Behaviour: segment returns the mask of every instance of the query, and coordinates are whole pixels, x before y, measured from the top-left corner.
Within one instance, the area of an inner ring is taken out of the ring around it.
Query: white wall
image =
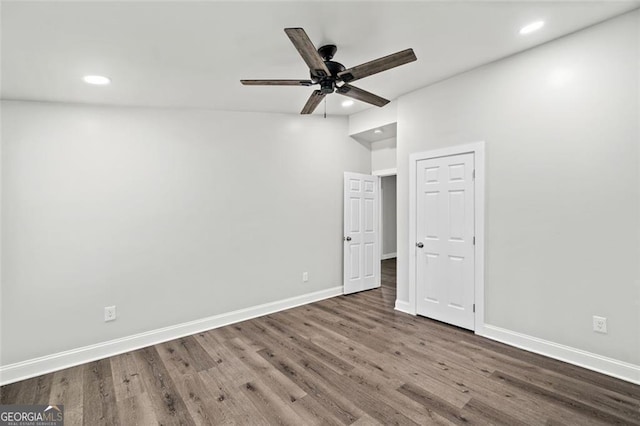
[[[487,143],[486,277],[486,323],[513,331],[634,364],[640,365],[640,233],[639,70],[639,13],[635,12],[401,97],[398,102],[398,219],[399,225],[398,300],[408,301],[408,257],[410,240],[408,233],[408,158],[411,153],[482,140]],[[608,317],[609,335],[592,332],[592,314]]]
[[[383,107],[372,107],[358,113],[353,114],[349,116],[349,135],[353,135],[396,122],[397,112],[397,101],[392,101]]]
[[[382,192],[382,251],[383,257],[386,255],[396,255],[397,238],[396,185],[396,175],[391,176],[385,176],[381,178]]]
[[[189,110],[116,108],[23,102],[2,102],[2,346],[1,353],[3,365],[336,286],[342,285],[342,192],[344,171],[370,173],[370,150],[348,137],[347,119]],[[108,323],[103,322],[103,306],[117,305],[118,320]],[[301,274],[308,270],[310,282],[302,284]]]
[[[391,169],[395,169],[397,166],[396,155],[397,157],[397,146],[396,137],[391,138],[371,143],[371,152],[372,170],[373,172]]]

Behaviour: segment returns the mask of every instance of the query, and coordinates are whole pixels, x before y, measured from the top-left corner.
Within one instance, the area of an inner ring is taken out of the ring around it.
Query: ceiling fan
[[[332,60],[337,50],[336,45],[325,45],[316,50],[316,49],[303,28],[285,28],[284,30],[310,69],[310,80],[240,80],[243,85],[286,86],[306,86],[319,85],[320,89],[313,92],[302,110],[300,114],[311,114],[327,94],[336,93],[380,107],[384,106],[391,101],[351,85],[350,82],[417,60],[412,49],[408,49],[361,64],[348,69],[341,64]]]

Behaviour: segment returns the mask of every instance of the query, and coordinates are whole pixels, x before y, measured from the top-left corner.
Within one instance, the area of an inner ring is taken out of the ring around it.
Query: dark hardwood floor
[[[487,340],[455,327],[394,311],[395,293],[395,260],[383,261],[383,285],[380,289],[328,300],[206,332],[5,386],[0,389],[1,404],[65,404],[66,425],[290,424],[294,425],[449,424],[559,425],[640,424],[640,387],[623,381]]]

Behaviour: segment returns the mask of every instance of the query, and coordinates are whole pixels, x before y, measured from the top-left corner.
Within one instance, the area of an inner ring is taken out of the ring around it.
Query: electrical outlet
[[[116,306],[110,306],[104,308],[104,320],[105,322],[114,321],[116,318]]]
[[[303,272],[302,277],[303,282],[308,282],[309,278],[308,276],[308,272]]]
[[[607,334],[607,318],[603,317],[595,316],[593,316],[593,331],[596,332],[600,333]]]

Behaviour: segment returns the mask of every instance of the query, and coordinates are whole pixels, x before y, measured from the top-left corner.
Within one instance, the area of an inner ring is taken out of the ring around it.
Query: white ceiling
[[[243,87],[238,79],[283,78],[308,78],[308,69],[283,31],[284,27],[304,27],[317,48],[324,43],[336,43],[338,51],[334,59],[348,67],[410,47],[415,50],[419,61],[358,81],[355,85],[390,99],[461,72],[545,42],[638,7],[638,1],[540,2],[267,2],[179,2],[155,1],[133,2],[6,2],[2,2],[2,98],[106,104],[298,113],[313,89],[306,87]],[[330,95],[327,102],[328,114],[350,114],[369,107],[357,101],[349,110],[341,107],[342,96]],[[108,87],[87,86],[81,79],[86,74],[101,74],[111,78],[114,82]],[[547,21],[543,30],[525,37],[518,34],[519,27],[539,19]],[[320,115],[324,108],[321,104],[315,112]]]

